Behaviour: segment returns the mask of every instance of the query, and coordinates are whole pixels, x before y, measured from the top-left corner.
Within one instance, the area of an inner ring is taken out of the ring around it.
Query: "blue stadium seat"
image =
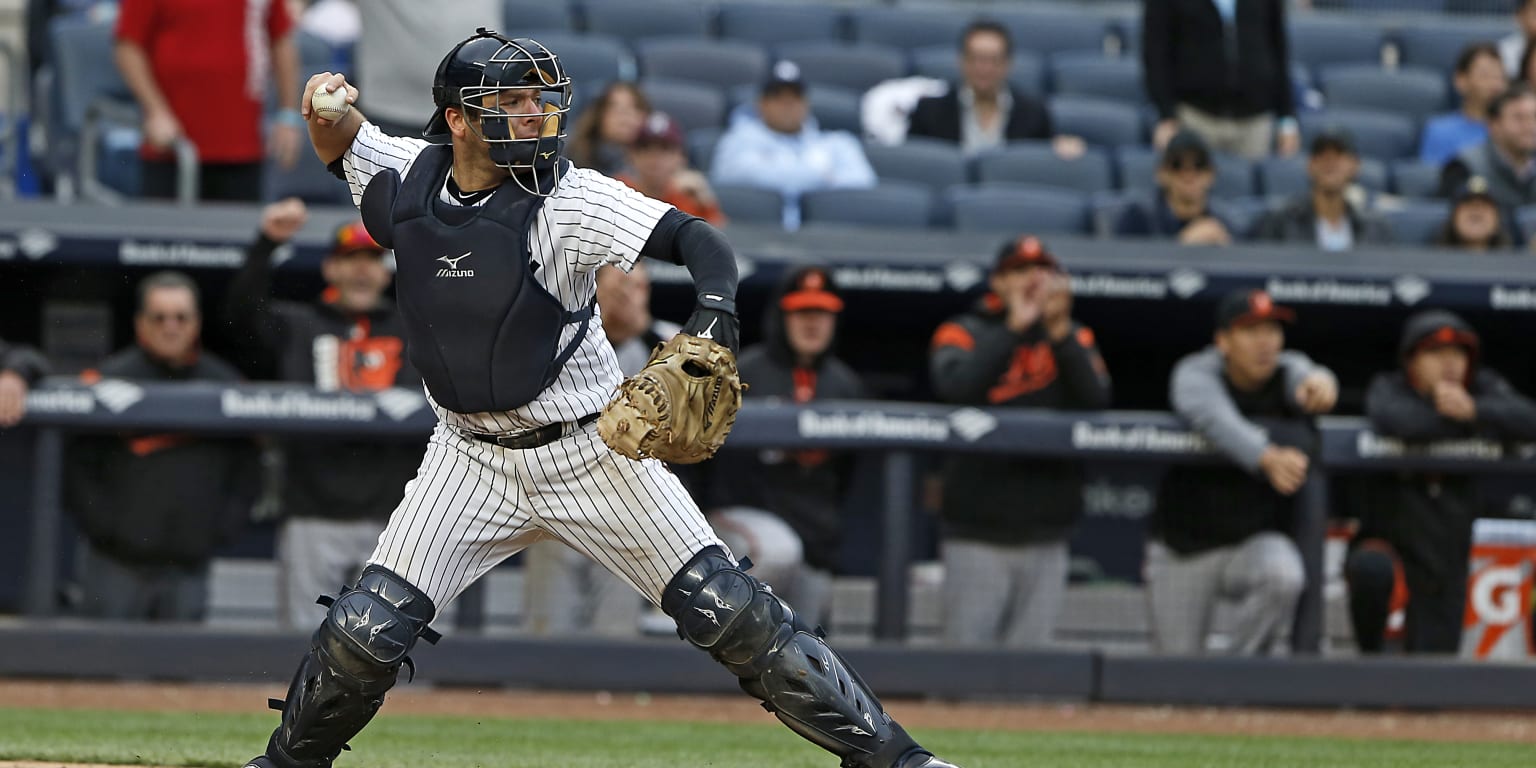
[[[616,80],[635,80],[637,76],[636,61],[626,44],[612,36],[569,33],[546,32],[536,39],[555,53],[578,89],[590,91],[591,84],[606,83]]]
[[[927,186],[910,182],[894,181],[882,181],[877,187],[863,189],[826,189],[805,193],[801,198],[802,223],[807,224],[832,224],[877,227],[888,229],[927,229],[934,217],[934,196]]]
[[[1343,0],[1338,7],[1347,11],[1443,13],[1449,8],[1466,0]]]
[[[1140,14],[1117,18],[1110,21],[1109,34],[1116,42],[1119,48],[1119,56],[1137,58],[1137,53],[1141,48],[1141,33],[1142,27]]]
[[[723,88],[745,85],[759,86],[767,75],[768,56],[761,47],[737,41],[724,41],[686,38],[647,39],[639,44],[640,71],[646,77],[660,77],[706,83]]]
[[[912,54],[914,74],[941,79],[951,82],[958,82],[960,77],[957,51],[954,46],[928,46],[914,50]],[[1014,88],[1037,99],[1044,98],[1046,91],[1044,57],[1032,52],[1016,51],[1012,63],[1009,79]]]
[[[1049,99],[1049,109],[1055,133],[1080,136],[1094,146],[1109,147],[1142,143],[1145,135],[1142,129],[1142,112],[1136,107],[1123,102],[1077,96],[1059,96]]]
[[[718,20],[720,38],[745,40],[765,45],[807,41],[832,41],[841,39],[843,30],[843,15],[838,8],[808,4],[768,4],[731,2],[720,5]]]
[[[1536,206],[1526,206],[1517,209],[1515,216],[1517,229],[1524,235],[1527,242],[1536,241]]]
[[[675,2],[668,0],[651,0],[642,3],[629,0],[585,0],[582,6],[586,30],[591,33],[609,35],[630,41],[652,37],[686,36],[703,37],[709,33],[710,19],[705,5],[694,2]]]
[[[1087,194],[1112,189],[1113,176],[1108,156],[1101,150],[1091,148],[1084,156],[1071,160],[1064,160],[1055,154],[1048,142],[1018,142],[975,158],[976,178],[981,182],[1013,182],[1067,189]]]
[[[1397,195],[1413,198],[1433,198],[1439,195],[1441,167],[1422,163],[1417,160],[1403,160],[1391,163],[1392,191]]]
[[[723,133],[723,129],[696,129],[687,132],[686,138],[687,153],[692,167],[708,175],[716,145]]]
[[[723,128],[726,111],[726,96],[719,88],[700,83],[662,78],[645,78],[638,83],[653,109],[667,113],[686,131],[704,128]]]
[[[969,22],[966,14],[952,10],[912,10],[881,5],[850,8],[849,19],[851,38],[857,42],[888,45],[903,50],[940,45],[947,46],[952,52],[957,51],[961,32]]]
[[[570,31],[574,29],[574,16],[570,4],[564,0],[503,0],[503,6],[506,29],[516,32],[517,36],[529,36],[540,39],[537,35],[529,35],[527,31]],[[556,51],[557,55],[563,52]]]
[[[135,116],[130,124],[120,124],[120,129],[107,131],[98,145],[97,175],[110,187],[126,194],[137,193],[140,172],[135,136],[138,128],[137,105],[115,65],[113,51],[113,26],[109,23],[93,23],[70,17],[62,17],[49,25],[54,54],[54,74],[50,91],[51,106],[46,117],[48,128],[48,154],[40,159],[48,171],[56,175],[74,177],[80,151],[80,134],[91,106],[99,102],[116,103]]]
[[[1292,14],[1288,23],[1289,30],[1288,41],[1290,57],[1315,72],[1321,67],[1337,64],[1353,64],[1381,66],[1383,49],[1386,39],[1384,30],[1367,19],[1353,18],[1346,22]]]
[[[1053,93],[1060,95],[1073,95],[1116,100],[1138,105],[1146,101],[1139,60],[1132,58],[1106,58],[1099,54],[1065,53],[1051,58]]]
[[[1254,197],[1238,197],[1240,198],[1213,199],[1210,204],[1211,211],[1231,225],[1231,235],[1238,240],[1248,239],[1256,227],[1259,221],[1270,209],[1269,203],[1262,198]]]
[[[828,85],[813,85],[807,88],[807,98],[811,113],[822,130],[846,131],[858,136],[862,136],[861,94],[855,91]]]
[[[1320,129],[1332,125],[1342,126],[1353,134],[1362,157],[1372,157],[1386,161],[1414,156],[1417,150],[1417,124],[1409,118],[1398,114],[1376,110],[1345,108],[1331,108],[1299,115],[1304,144]]]
[[[349,185],[333,176],[312,151],[302,151],[293,168],[285,169],[270,159],[266,161],[263,176],[262,200],[271,201],[288,197],[297,197],[312,205],[337,206],[351,206],[352,200]]]
[[[730,185],[715,185],[713,189],[721,209],[731,222],[752,224],[782,226],[784,205],[781,195],[775,190],[761,188]]]
[[[945,206],[953,213],[953,227],[960,231],[1009,233],[1028,232],[1043,234],[1089,234],[1089,209],[1086,196],[1080,193],[1053,188],[1022,184],[999,183],[953,187],[944,193]]]
[[[775,48],[775,58],[795,61],[800,67],[802,75],[808,83],[828,85],[860,91],[865,90],[883,81],[902,76],[906,71],[906,60],[900,51],[889,46],[870,44],[852,44],[829,41],[810,41],[780,45]]]
[[[1450,204],[1443,200],[1406,200],[1381,212],[1391,226],[1396,242],[1408,244],[1428,244],[1445,224],[1450,210]]]
[[[937,193],[968,181],[967,161],[954,143],[918,137],[909,139],[899,146],[887,146],[871,143],[865,145],[865,153],[878,178],[885,180],[890,179],[925,184]]]
[[[1109,33],[1109,18],[1086,11],[1067,12],[1016,10],[1011,9],[987,14],[1008,29],[1015,49],[1030,51],[1045,55],[1071,51],[1104,54],[1105,41]],[[1016,4],[1017,8],[1028,4]]]
[[[1269,157],[1258,164],[1259,185],[1264,195],[1270,198],[1289,197],[1306,193],[1310,187],[1304,156],[1290,157]],[[1362,157],[1356,181],[1360,186],[1374,193],[1383,193],[1389,191],[1387,165],[1378,159]]]
[[[1384,70],[1379,67],[1366,65],[1331,65],[1319,69],[1318,76],[1319,84],[1328,104],[1357,108],[1376,109],[1406,115],[1418,121],[1445,110],[1448,105],[1448,90],[1446,77],[1439,72],[1405,67],[1395,71]]]
[[[1510,32],[1508,21],[1501,19],[1496,22],[1471,23],[1440,20],[1408,24],[1398,30],[1394,36],[1400,52],[1400,64],[1445,73],[1449,76],[1460,53],[1469,44],[1481,42],[1496,42]]]
[[[1160,158],[1156,151],[1147,146],[1120,146],[1115,153],[1118,168],[1120,188],[1127,191],[1149,191],[1157,189],[1156,175]],[[1255,192],[1254,167],[1250,160],[1234,156],[1215,157],[1216,176],[1211,195],[1220,198],[1252,196]]]

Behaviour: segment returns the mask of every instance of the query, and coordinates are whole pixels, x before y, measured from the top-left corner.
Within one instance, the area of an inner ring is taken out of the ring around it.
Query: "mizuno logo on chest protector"
[[[446,268],[439,269],[436,274],[437,277],[474,277],[474,269],[459,269],[458,264],[473,253],[467,252],[457,257],[442,256],[435,259],[448,265]]]

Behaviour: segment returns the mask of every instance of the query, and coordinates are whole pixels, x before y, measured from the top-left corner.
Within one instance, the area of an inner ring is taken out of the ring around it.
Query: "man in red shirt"
[[[196,147],[200,164],[200,198],[204,200],[256,200],[260,198],[263,154],[267,149],[285,168],[295,163],[303,136],[298,104],[298,54],[292,35],[293,22],[282,0],[248,0],[210,3],[205,0],[122,0],[116,31],[116,63],[143,111],[143,192],[146,197],[168,198],[175,196],[176,170],[171,148],[183,136]],[[275,81],[280,114],[263,144],[263,115],[269,84]]]

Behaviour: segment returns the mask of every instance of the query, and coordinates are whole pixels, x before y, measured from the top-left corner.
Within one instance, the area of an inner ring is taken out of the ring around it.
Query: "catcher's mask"
[[[526,192],[539,195],[551,195],[559,176],[566,137],[566,120],[571,106],[572,86],[556,54],[530,38],[509,38],[481,27],[476,35],[458,44],[441,62],[434,78],[433,93],[436,110],[422,133],[425,138],[441,141],[451,136],[445,113],[449,107],[460,109],[471,131],[488,143],[491,162],[512,172],[513,177]],[[538,111],[513,113],[504,111],[498,101],[502,91],[537,89],[540,97]],[[517,138],[513,122],[538,117],[541,125],[535,137]]]

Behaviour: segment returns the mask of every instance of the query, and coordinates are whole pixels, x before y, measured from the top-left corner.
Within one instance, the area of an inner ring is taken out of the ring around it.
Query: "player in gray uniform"
[[[674,476],[659,461],[626,459],[600,441],[592,422],[622,380],[612,348],[594,321],[595,270],[605,263],[628,269],[643,255],[683,264],[693,277],[699,304],[682,331],[737,349],[735,258],[728,243],[716,229],[591,170],[574,168],[561,156],[572,87],[556,56],[534,40],[507,38],[483,29],[448,53],[434,79],[435,112],[424,135],[450,139],[450,146],[384,136],[353,109],[331,121],[309,108],[314,90],[346,88],[350,103],[358,94],[338,73],[312,76],[302,102],[315,152],[351,185],[371,234],[397,254],[396,298],[407,323],[407,350],[440,420],[418,470],[357,584],[334,599],[296,673],[268,747],[247,768],[325,768],[375,714],[418,638],[435,639],[427,624],[474,580],[533,541],[555,538],[597,560],[676,620],[680,635],[718,660],[791,729],[840,757],[846,768],[954,768],[918,745],[884,710],[872,692],[811,627],[732,557]]]

